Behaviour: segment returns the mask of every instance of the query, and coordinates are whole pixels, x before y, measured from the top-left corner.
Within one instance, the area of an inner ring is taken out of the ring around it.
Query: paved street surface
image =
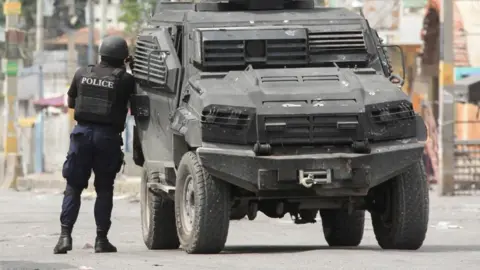
[[[49,192],[40,193],[0,191],[0,269],[139,269],[174,269],[178,270],[203,269],[263,269],[451,269],[480,269],[480,196],[446,198],[440,199],[432,193],[431,219],[428,237],[424,247],[417,251],[382,251],[377,245],[368,219],[364,241],[359,248],[349,249],[330,249],[324,240],[320,224],[295,225],[287,218],[281,220],[269,219],[262,215],[253,222],[246,220],[232,222],[226,249],[224,253],[217,255],[188,255],[181,251],[148,251],[142,242],[139,217],[140,213],[139,203],[127,198],[117,198],[115,202],[113,226],[110,238],[120,251],[115,254],[94,254],[91,246],[95,236],[95,227],[93,217],[93,199],[88,197],[84,199],[78,223],[74,231],[74,250],[66,255],[53,255],[52,250],[58,237],[61,194]]]

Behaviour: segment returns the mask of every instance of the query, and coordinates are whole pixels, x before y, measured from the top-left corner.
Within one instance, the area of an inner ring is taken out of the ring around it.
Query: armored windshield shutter
[[[165,54],[160,51],[161,49],[157,40],[154,36],[139,36],[137,39],[134,57],[135,57],[133,73],[134,77],[139,80],[143,81],[147,81],[152,84],[160,86],[167,84],[167,68],[165,62]]]

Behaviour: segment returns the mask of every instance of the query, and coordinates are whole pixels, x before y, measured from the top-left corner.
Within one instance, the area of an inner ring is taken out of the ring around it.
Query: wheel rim
[[[188,175],[186,179],[183,192],[182,205],[181,209],[182,213],[182,224],[186,232],[189,233],[193,230],[193,224],[195,220],[195,200],[194,183],[192,175]]]

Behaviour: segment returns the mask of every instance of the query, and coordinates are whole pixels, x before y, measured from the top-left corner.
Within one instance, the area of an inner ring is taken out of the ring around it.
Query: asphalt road
[[[288,219],[269,219],[262,215],[254,221],[243,220],[232,222],[226,249],[224,253],[217,255],[187,255],[182,250],[170,251],[148,251],[142,242],[139,217],[139,203],[120,198],[115,201],[113,225],[110,238],[120,251],[115,254],[95,254],[91,248],[95,235],[95,227],[93,217],[93,199],[84,199],[78,223],[74,231],[74,250],[66,255],[53,255],[52,250],[58,238],[61,194],[0,191],[0,269],[170,269],[180,270],[195,269],[263,269],[453,269],[480,269],[480,196],[446,198],[440,199],[432,194],[431,199],[431,213],[429,233],[424,247],[416,251],[382,251],[376,243],[369,220],[367,221],[365,237],[360,247],[351,249],[330,249],[324,240],[320,224],[295,225]]]

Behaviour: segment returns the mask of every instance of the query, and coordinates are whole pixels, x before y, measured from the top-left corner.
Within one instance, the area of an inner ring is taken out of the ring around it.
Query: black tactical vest
[[[81,77],[78,88],[78,93],[75,102],[75,119],[80,122],[82,121],[97,124],[101,124],[119,126],[117,125],[124,126],[125,111],[124,106],[117,101],[117,92],[119,89],[120,81],[125,71],[122,69],[118,68],[113,71],[111,75],[105,76],[99,76],[93,72],[93,66],[89,66],[86,74]]]

